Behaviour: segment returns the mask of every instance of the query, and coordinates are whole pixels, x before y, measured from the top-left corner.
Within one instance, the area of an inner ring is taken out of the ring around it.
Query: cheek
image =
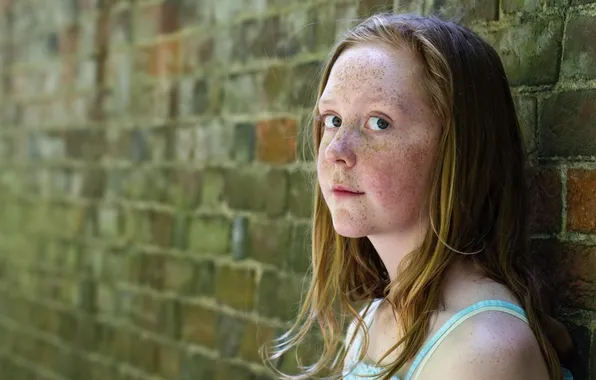
[[[375,158],[370,161],[370,170],[367,177],[370,179],[369,187],[375,193],[378,201],[388,205],[391,204],[413,205],[417,204],[421,196],[423,196],[425,190],[426,176],[430,169],[430,155],[427,147],[413,146],[396,146],[380,151],[375,154]]]

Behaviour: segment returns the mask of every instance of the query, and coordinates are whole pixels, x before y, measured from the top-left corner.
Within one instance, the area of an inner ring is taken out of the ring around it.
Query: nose
[[[355,132],[350,132],[346,129],[340,128],[335,135],[325,150],[325,156],[328,161],[334,164],[349,167],[353,167],[356,162],[356,156],[354,151],[352,148],[354,141],[353,141],[356,137],[354,136]]]

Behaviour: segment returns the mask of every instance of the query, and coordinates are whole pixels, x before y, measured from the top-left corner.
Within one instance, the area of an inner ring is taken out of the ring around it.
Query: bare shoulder
[[[504,379],[519,380],[531,378],[538,380],[548,380],[547,369],[537,341],[531,329],[525,322],[514,316],[498,311],[485,311],[466,320],[448,335],[441,347],[437,351],[437,359],[433,365],[432,373],[440,373],[443,379],[473,380],[500,380]]]

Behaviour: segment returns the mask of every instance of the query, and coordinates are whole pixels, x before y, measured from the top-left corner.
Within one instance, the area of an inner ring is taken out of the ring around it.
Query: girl
[[[432,380],[522,380],[572,379],[570,372],[560,366],[560,358],[571,344],[564,327],[549,316],[539,274],[528,249],[525,151],[506,75],[496,52],[475,33],[455,23],[413,15],[376,14],[359,25],[335,46],[323,71],[314,114],[314,144],[316,149],[317,171],[312,250],[312,280],[299,316],[292,329],[278,339],[277,351],[265,361],[273,370],[272,360],[302,343],[316,320],[324,341],[322,356],[314,365],[302,368],[303,374],[291,377],[273,369],[282,378],[309,379],[327,371],[329,378],[357,379],[369,375],[379,379]],[[368,303],[359,314],[351,305],[359,300]],[[346,315],[352,320],[343,339]]]

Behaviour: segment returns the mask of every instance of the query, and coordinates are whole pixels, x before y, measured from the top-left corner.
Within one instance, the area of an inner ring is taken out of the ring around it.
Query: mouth
[[[341,196],[356,196],[363,195],[364,193],[344,187],[345,186],[335,186],[332,188],[332,192],[334,195]]]

